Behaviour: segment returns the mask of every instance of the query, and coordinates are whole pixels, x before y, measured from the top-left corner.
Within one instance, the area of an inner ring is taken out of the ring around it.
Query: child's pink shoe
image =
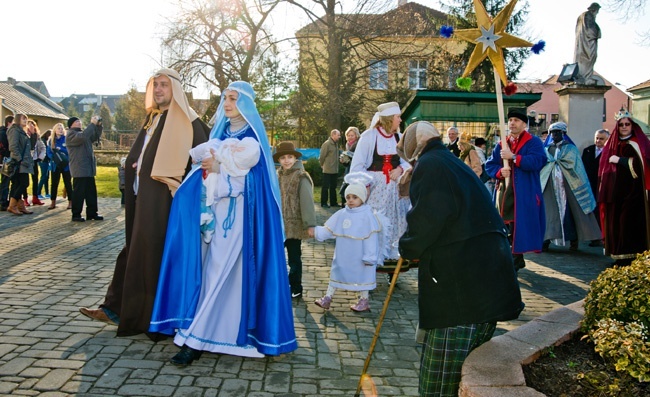
[[[325,296],[321,298],[316,300],[315,303],[318,306],[326,310],[329,310],[332,299],[330,296]]]
[[[370,310],[369,305],[369,300],[365,298],[360,298],[358,302],[354,305],[350,307],[350,309],[356,312],[361,312],[368,311]]]

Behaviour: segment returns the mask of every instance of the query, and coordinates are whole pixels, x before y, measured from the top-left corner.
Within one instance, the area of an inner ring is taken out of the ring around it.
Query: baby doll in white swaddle
[[[222,199],[229,197],[234,204],[236,198],[243,193],[245,186],[245,178],[251,168],[259,162],[260,152],[259,143],[251,137],[246,137],[241,140],[234,138],[228,138],[224,140],[212,139],[190,150],[190,154],[194,163],[200,163],[204,159],[211,156],[215,159],[211,171],[204,172],[203,185],[201,223],[201,230],[204,242],[209,243],[215,230],[215,220],[216,208],[212,208]]]

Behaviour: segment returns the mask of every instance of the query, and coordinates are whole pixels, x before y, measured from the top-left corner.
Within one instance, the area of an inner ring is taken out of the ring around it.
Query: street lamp
[[[614,84],[619,87],[623,88],[624,91],[623,91],[626,95],[627,99],[626,108],[629,112],[630,110],[630,99],[631,95],[627,92],[628,87],[618,82],[615,82]]]

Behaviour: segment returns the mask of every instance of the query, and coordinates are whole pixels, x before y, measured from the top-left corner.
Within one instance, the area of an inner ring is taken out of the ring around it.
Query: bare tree
[[[622,21],[639,19],[649,11],[646,7],[647,5],[647,0],[607,0],[606,5],[608,9],[619,15]],[[646,46],[650,46],[650,29],[642,32],[638,32],[640,44]]]
[[[367,89],[368,69],[378,62],[393,62],[396,70],[403,70],[406,60],[410,57],[418,59],[435,57],[429,38],[436,33],[440,21],[446,16],[438,12],[431,16],[431,9],[413,3],[388,11],[395,4],[393,0],[361,0],[356,2],[356,7],[349,13],[342,13],[339,2],[332,0],[285,0],[303,11],[312,22],[298,31],[296,35],[300,46],[299,89],[297,97],[293,98],[292,108],[300,123],[299,130],[324,134],[335,128],[340,129],[352,125],[362,126],[358,116],[364,105],[385,100],[380,90],[370,99]],[[403,86],[392,86],[385,92],[394,92],[403,98],[404,77],[394,76],[391,80]],[[397,66],[398,61],[402,63],[402,67]],[[428,40],[422,41],[423,36]]]
[[[179,11],[175,17],[169,20],[169,31],[163,41],[164,54],[170,66],[176,69],[191,82],[202,80],[223,90],[230,82],[237,80],[251,81],[257,66],[262,60],[266,51],[273,45],[271,35],[265,26],[268,16],[282,0],[178,0]]]

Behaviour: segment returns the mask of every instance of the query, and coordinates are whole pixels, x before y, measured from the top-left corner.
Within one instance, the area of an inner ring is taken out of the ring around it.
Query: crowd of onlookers
[[[72,221],[81,222],[87,219],[98,220],[104,219],[97,212],[97,195],[95,183],[96,165],[92,143],[98,140],[102,132],[101,119],[97,116],[92,117],[89,126],[82,130],[82,121],[74,116],[68,120],[67,129],[59,122],[42,134],[36,121],[23,114],[5,116],[3,125],[0,129],[0,155],[3,165],[3,169],[0,186],[0,210],[19,216],[33,214],[28,207],[45,205],[49,198],[48,210],[56,209],[59,185],[62,178],[64,186],[61,193],[62,198],[67,200],[67,209],[72,211]],[[86,219],[80,215],[85,201],[86,207]]]

